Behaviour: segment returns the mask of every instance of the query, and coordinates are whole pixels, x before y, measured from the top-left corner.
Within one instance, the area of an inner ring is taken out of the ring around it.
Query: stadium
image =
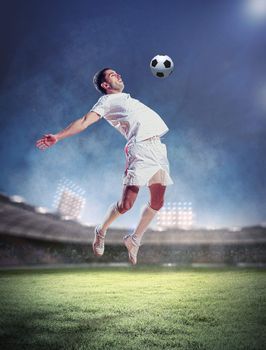
[[[0,110],[0,349],[7,350],[100,350],[263,350],[266,343],[266,163],[266,85],[265,72],[266,0],[204,1],[170,0],[162,3],[149,0],[98,2],[93,0],[57,1],[3,1],[1,8]],[[108,222],[107,232],[102,228]]]
[[[25,203],[14,202],[14,197],[9,197],[2,194],[0,198],[1,202],[1,255],[0,266],[10,267],[55,264],[112,264],[120,266],[128,264],[126,252],[121,240],[126,231],[120,228],[110,228],[106,241],[107,247],[106,254],[100,259],[94,256],[91,247],[94,236],[94,227],[86,226],[75,220],[64,219],[60,214],[52,213],[40,213],[40,209]],[[266,227],[257,227],[248,227],[233,232],[228,229],[210,230],[203,229],[185,230],[174,228],[162,231],[154,231],[150,230],[144,239],[139,260],[141,264],[172,266],[188,265],[193,266],[211,266],[266,267]]]
[[[265,297],[266,229],[262,227],[249,227],[238,231],[220,230],[181,230],[149,231],[141,249],[138,267],[131,267],[127,260],[126,248],[121,244],[124,230],[112,228],[106,241],[106,254],[100,258],[94,258],[91,247],[95,228],[86,226],[74,220],[66,220],[58,214],[40,212],[40,208],[16,201],[18,197],[9,197],[1,194],[1,242],[0,251],[2,322],[2,348],[39,348],[43,346],[53,349],[97,349],[101,348],[138,349],[148,344],[153,349],[247,348],[260,349],[264,343],[265,314],[263,310],[263,301]],[[130,335],[130,342],[125,335]]]

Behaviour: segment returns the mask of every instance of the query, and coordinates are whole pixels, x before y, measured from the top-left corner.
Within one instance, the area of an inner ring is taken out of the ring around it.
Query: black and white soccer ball
[[[165,78],[167,77],[173,72],[174,68],[174,64],[172,60],[169,56],[165,55],[157,55],[151,60],[150,65],[151,71],[154,76],[160,78]]]

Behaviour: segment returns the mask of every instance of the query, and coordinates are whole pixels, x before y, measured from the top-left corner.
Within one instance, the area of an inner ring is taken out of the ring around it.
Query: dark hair
[[[112,69],[110,68],[104,68],[96,73],[93,78],[93,83],[96,89],[97,90],[102,93],[105,94],[106,94],[106,90],[100,85],[105,81],[105,73],[108,69]]]

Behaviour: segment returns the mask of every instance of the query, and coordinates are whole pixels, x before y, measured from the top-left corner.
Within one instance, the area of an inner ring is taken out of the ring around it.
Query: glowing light
[[[49,211],[47,208],[43,207],[36,207],[35,210],[37,213],[44,214],[48,213]]]
[[[193,223],[193,217],[195,216],[192,211],[192,203],[190,202],[178,202],[178,209],[176,206],[177,202],[167,202],[166,204],[157,215],[157,228],[161,227],[162,228],[179,227],[185,229],[187,229],[191,227]]]
[[[19,203],[24,203],[25,201],[26,200],[22,197],[18,195],[14,195],[9,197],[12,202]]]
[[[230,228],[229,227],[229,231],[233,232],[237,232],[241,231],[241,227],[235,226]]]
[[[246,15],[255,20],[261,20],[266,18],[266,0],[246,0],[244,8],[244,11]]]
[[[77,185],[67,179],[63,178],[60,182],[57,189],[54,200],[54,205],[59,213],[60,213],[65,220],[72,220],[70,219],[76,220],[81,218],[81,213],[85,205],[85,198],[81,195],[86,192]]]

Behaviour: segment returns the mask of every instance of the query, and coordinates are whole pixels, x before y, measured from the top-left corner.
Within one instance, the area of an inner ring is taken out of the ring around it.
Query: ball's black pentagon
[[[165,68],[170,68],[171,66],[171,62],[169,60],[165,60],[164,63]]]
[[[153,59],[151,64],[154,68],[158,63],[159,62],[155,59]]]
[[[164,77],[164,73],[160,72],[158,72],[156,73],[157,77],[161,77],[160,78]]]

